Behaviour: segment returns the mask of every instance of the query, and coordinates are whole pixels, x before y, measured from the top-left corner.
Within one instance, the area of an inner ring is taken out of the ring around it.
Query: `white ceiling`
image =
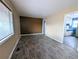
[[[72,6],[72,7],[76,6],[76,8],[78,3],[77,0],[11,0],[14,5],[19,13],[21,15],[19,16],[24,16],[37,17],[45,17],[49,16],[49,15],[57,12],[64,9]]]

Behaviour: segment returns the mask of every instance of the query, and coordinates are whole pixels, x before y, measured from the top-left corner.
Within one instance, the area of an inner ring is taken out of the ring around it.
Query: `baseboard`
[[[10,55],[8,59],[11,59],[13,53],[20,39],[21,38],[19,38],[16,43],[14,47],[13,48],[12,53],[11,51]]]
[[[21,36],[25,36],[32,35],[40,35],[44,33],[34,33],[32,34],[21,34]]]
[[[56,38],[53,38],[48,35],[45,34],[45,36],[46,36],[60,43],[63,43],[63,41],[56,40]]]

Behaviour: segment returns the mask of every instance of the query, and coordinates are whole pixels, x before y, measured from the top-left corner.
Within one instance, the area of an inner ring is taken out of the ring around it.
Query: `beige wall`
[[[10,38],[7,42],[2,45],[0,45],[0,59],[8,59],[12,51],[12,49],[13,49],[15,44],[20,37],[20,35],[19,37],[20,32],[19,28],[20,30],[19,26],[20,28],[19,23],[19,17],[16,11],[13,6],[9,0],[3,0],[6,1],[4,2],[8,4],[7,5],[11,8],[14,15],[14,25],[15,31],[15,35]]]
[[[64,18],[65,14],[75,11],[77,11],[77,7],[70,7],[70,8],[63,10],[57,13],[50,16],[46,18],[46,35],[55,40],[59,42],[63,43],[64,31]]]

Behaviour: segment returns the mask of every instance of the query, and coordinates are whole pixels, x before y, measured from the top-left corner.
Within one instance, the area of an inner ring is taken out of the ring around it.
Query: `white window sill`
[[[15,34],[10,34],[10,35],[0,41],[0,45],[4,44],[5,42],[9,40],[9,38],[10,38]]]

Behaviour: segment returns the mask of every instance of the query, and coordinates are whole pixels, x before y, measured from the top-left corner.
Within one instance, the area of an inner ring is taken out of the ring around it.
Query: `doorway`
[[[78,12],[76,11],[74,12],[72,12],[65,15],[64,20],[64,44],[65,44],[77,50],[78,46]]]

